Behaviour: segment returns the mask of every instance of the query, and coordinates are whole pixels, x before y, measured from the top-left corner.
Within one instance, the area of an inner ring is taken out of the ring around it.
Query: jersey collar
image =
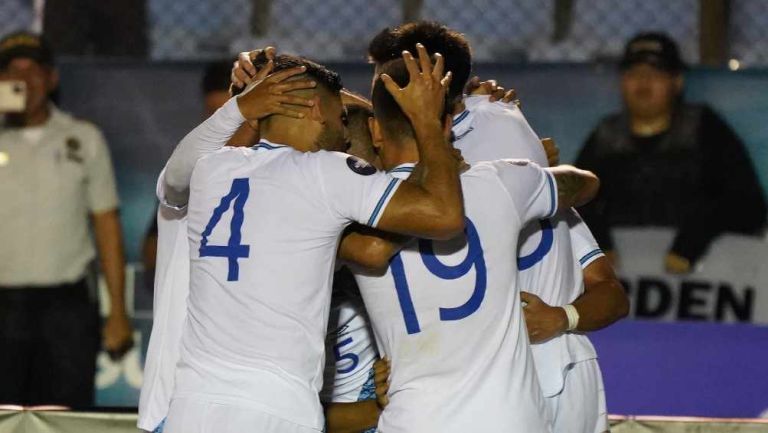
[[[404,179],[408,178],[414,169],[416,163],[404,163],[399,165],[388,171],[388,175],[389,174],[396,178],[400,179]]]
[[[452,128],[455,137],[460,137],[464,135],[467,131],[471,129],[473,114],[469,107],[459,114],[453,117]]]
[[[260,149],[271,150],[288,147],[287,145],[280,144],[271,142],[265,139],[261,139],[258,144],[257,144],[251,147],[254,149]]]

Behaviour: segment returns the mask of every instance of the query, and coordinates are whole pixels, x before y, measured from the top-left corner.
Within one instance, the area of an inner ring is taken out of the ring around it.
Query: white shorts
[[[318,433],[322,431],[305,426],[296,424],[253,408],[201,401],[188,398],[172,400],[163,433],[242,433],[247,432],[270,433]]]
[[[596,359],[574,363],[565,375],[563,391],[559,394],[545,399],[552,422],[554,433],[602,433],[609,430],[605,395],[602,375]]]

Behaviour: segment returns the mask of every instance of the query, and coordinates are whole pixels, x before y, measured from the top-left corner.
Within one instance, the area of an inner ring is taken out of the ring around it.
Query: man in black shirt
[[[578,158],[576,165],[594,172],[602,179],[602,188],[597,198],[582,211],[600,245],[607,250],[614,250],[609,227],[620,225],[646,226],[650,225],[675,227],[678,231],[664,263],[668,272],[688,273],[716,236],[726,231],[753,233],[761,229],[766,222],[766,202],[748,155],[741,141],[727,124],[710,107],[683,103],[682,98],[684,66],[675,43],[664,34],[647,33],[636,36],[627,44],[621,64],[621,87],[624,104],[624,111],[603,119],[588,139]]]

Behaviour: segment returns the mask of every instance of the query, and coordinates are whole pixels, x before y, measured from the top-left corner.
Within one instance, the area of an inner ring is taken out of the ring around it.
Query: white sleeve
[[[235,98],[231,98],[210,117],[184,137],[177,146],[166,165],[163,176],[165,187],[163,192],[165,197],[159,197],[162,202],[175,206],[184,206],[188,200],[190,179],[196,162],[201,158],[223,147],[245,120],[240,112]]]
[[[534,220],[550,218],[557,212],[558,205],[557,200],[557,188],[555,180],[552,174],[535,163],[527,160],[516,160],[508,159],[493,162],[503,186],[507,191],[518,212],[523,223]]]
[[[340,218],[353,221],[373,227],[377,225],[387,206],[399,187],[402,181],[376,169],[363,160],[347,154],[336,152],[321,152],[312,154],[320,183],[320,187],[326,199],[330,212]]]
[[[103,135],[100,130],[93,127],[92,152],[86,160],[85,165],[87,176],[86,188],[89,210],[94,213],[98,213],[118,208],[119,203],[114,173],[109,151]]]
[[[604,253],[593,236],[590,230],[586,224],[575,209],[571,209],[570,212],[565,212],[565,218],[569,226],[574,259],[578,261],[582,268],[585,268],[598,258],[604,256]]]
[[[539,138],[517,106],[500,102],[491,103],[486,96],[469,96],[465,101],[467,108],[473,111],[474,115],[472,126],[475,130],[472,134],[482,134],[483,139],[482,146],[478,146],[474,149],[466,149],[466,153],[474,157],[475,162],[481,160],[491,161],[500,159],[517,158],[529,159],[544,167],[548,165],[546,154]],[[457,142],[460,148],[460,138]]]

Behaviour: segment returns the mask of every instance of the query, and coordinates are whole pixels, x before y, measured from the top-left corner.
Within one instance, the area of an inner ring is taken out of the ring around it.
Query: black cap
[[[0,40],[0,69],[6,68],[13,59],[22,57],[26,58],[30,58],[42,64],[52,66],[54,62],[54,57],[51,47],[43,37],[37,34],[25,31],[19,31],[7,35]]]
[[[635,36],[626,45],[623,57],[620,63],[620,69],[625,70],[636,64],[647,64],[668,72],[677,73],[685,70],[686,66],[681,58],[677,44],[671,38],[664,34],[660,33],[643,33]]]

